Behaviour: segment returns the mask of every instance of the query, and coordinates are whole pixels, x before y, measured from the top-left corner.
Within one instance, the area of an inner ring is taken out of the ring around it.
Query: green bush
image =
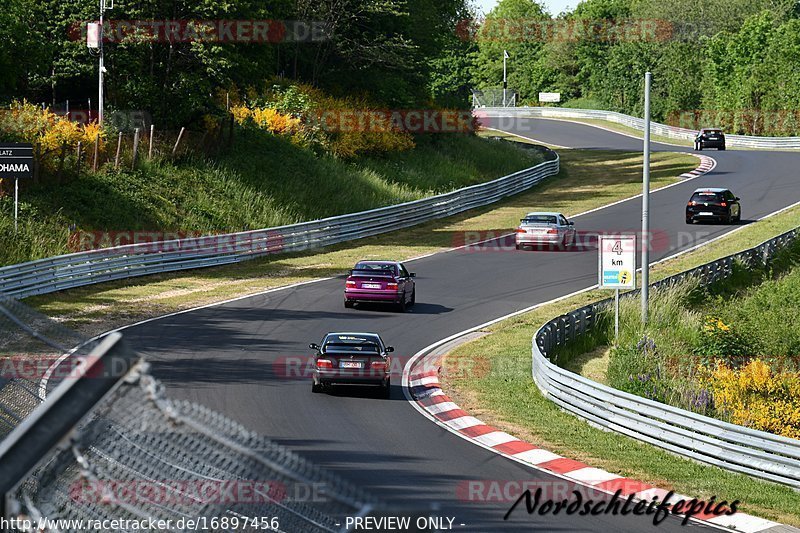
[[[725,323],[720,317],[708,315],[702,328],[702,333],[697,340],[693,352],[699,359],[700,364],[708,366],[716,360],[721,360],[727,365],[736,368],[746,363],[747,358],[754,353],[751,342],[733,326]]]

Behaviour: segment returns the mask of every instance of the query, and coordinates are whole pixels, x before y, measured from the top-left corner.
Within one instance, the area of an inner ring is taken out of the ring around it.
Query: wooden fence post
[[[76,164],[76,173],[80,174],[81,160],[83,154],[82,153],[82,143],[80,140],[77,145]]]
[[[92,168],[95,173],[98,169],[99,157],[99,146],[100,136],[99,132],[96,136],[94,144],[94,153],[93,164]]]
[[[61,182],[62,175],[64,167],[67,150],[67,141],[63,141],[59,161],[59,165],[56,179],[57,183]]]
[[[118,138],[118,142],[116,151],[115,162],[114,168],[116,169],[119,167],[121,148],[123,133],[119,131]]]
[[[148,160],[152,159],[153,146],[154,140],[154,124],[151,124],[150,129],[149,145],[148,154]]]
[[[177,150],[179,146],[180,141],[181,141],[185,131],[185,127],[182,127],[177,138],[176,142],[172,151],[172,157],[174,158],[177,152]]]
[[[40,180],[40,171],[42,154],[41,153],[41,145],[37,142],[34,147],[34,165],[33,180],[35,184],[38,184]]]
[[[140,132],[139,128],[135,128],[134,134],[133,149],[132,161],[131,170],[135,170],[138,158],[139,138]]]

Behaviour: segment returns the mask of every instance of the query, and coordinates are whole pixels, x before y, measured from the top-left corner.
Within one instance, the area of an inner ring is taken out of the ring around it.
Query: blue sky
[[[552,15],[556,15],[565,10],[572,10],[577,4],[579,0],[544,0],[542,2],[547,8]],[[478,6],[479,10],[486,14],[497,4],[497,0],[474,0],[475,4]]]

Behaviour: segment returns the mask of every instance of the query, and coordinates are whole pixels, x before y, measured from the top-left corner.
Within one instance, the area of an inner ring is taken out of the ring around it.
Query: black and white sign
[[[0,143],[0,179],[10,179],[29,178],[33,176],[34,161],[33,154],[33,148],[31,144],[21,143]]]

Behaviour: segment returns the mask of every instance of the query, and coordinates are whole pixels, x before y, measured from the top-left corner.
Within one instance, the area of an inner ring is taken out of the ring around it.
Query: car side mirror
[[[394,352],[394,347],[390,346],[386,346],[385,348],[385,352],[390,353],[390,352]]]
[[[572,221],[569,221],[568,224],[569,226],[573,226],[576,224]]]
[[[319,350],[319,345],[315,343],[310,343],[309,346],[310,349],[315,350]]]
[[[735,197],[735,200],[738,201],[741,199],[739,197]]]
[[[413,278],[417,277],[416,276],[416,274],[412,272],[411,274],[410,272],[410,277]]]

